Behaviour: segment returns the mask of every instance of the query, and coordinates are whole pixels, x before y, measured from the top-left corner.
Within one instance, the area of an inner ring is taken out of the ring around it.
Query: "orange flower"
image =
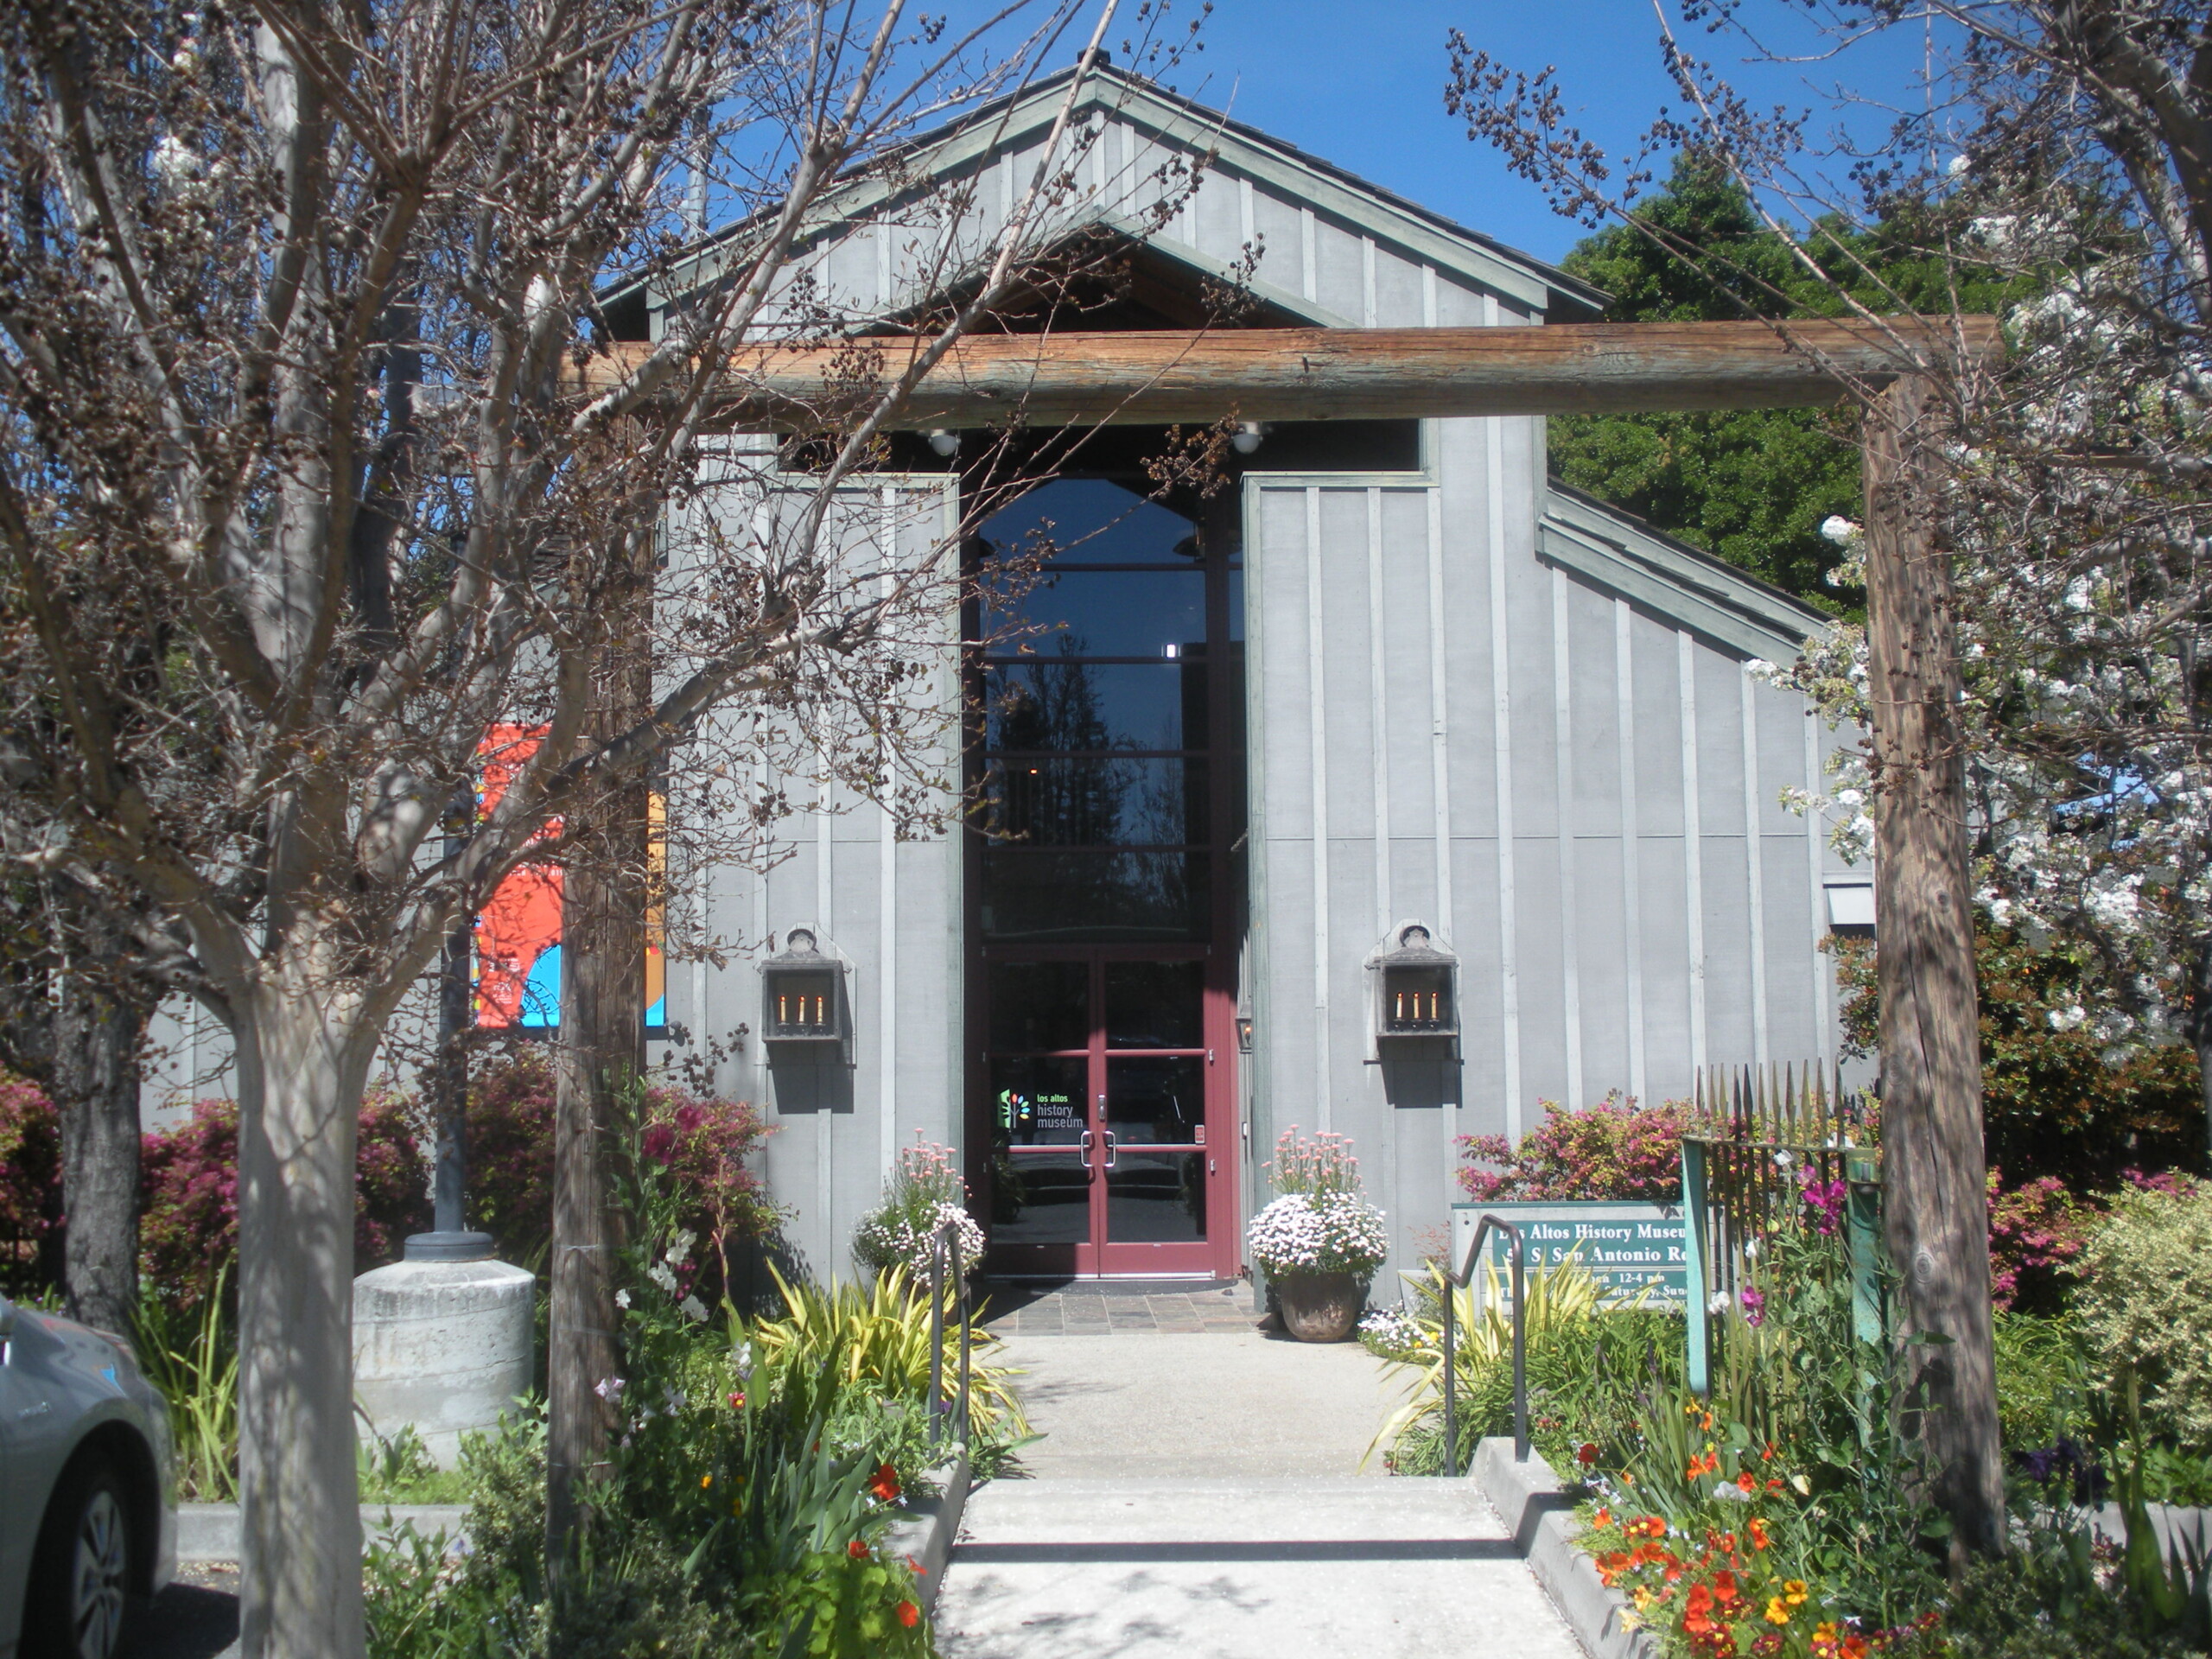
[[[912,1629],[919,1622],[920,1611],[916,1604],[911,1600],[901,1600],[896,1611],[896,1615],[902,1626]]]
[[[1762,1517],[1753,1517],[1747,1522],[1747,1528],[1755,1549],[1764,1550],[1771,1542],[1767,1523]]]
[[[1776,1595],[1770,1597],[1763,1616],[1767,1622],[1777,1626],[1787,1625],[1790,1621],[1790,1616],[1781,1596]]]
[[[1741,1591],[1732,1573],[1723,1569],[1714,1576],[1713,1589],[1714,1597],[1724,1606],[1741,1600]]]
[[[700,1483],[700,1488],[703,1491],[711,1487],[713,1477],[709,1474],[702,1477]]]
[[[1601,1507],[1592,1516],[1592,1523],[1594,1528],[1602,1529],[1609,1527],[1612,1524],[1612,1516],[1609,1509]]]
[[[855,1560],[866,1560],[869,1553],[867,1545],[861,1540],[856,1538],[849,1541],[848,1548],[849,1555]]]
[[[880,1464],[877,1471],[868,1484],[868,1490],[879,1499],[886,1503],[895,1501],[899,1496],[900,1487],[895,1469],[892,1464],[885,1462]]]
[[[1738,1489],[1748,1497],[1757,1491],[1758,1482],[1748,1470],[1739,1473],[1735,1483]]]
[[[1782,1592],[1788,1604],[1793,1606],[1802,1605],[1808,1599],[1808,1587],[1803,1580],[1790,1580],[1784,1582]]]
[[[1711,1616],[1713,1602],[1713,1592],[1709,1586],[1701,1584],[1692,1586],[1685,1601],[1684,1630],[1693,1637],[1708,1635],[1716,1629]]]

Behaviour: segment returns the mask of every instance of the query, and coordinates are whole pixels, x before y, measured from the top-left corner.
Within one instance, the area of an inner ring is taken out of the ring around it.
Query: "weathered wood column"
[[[584,1514],[584,1483],[606,1471],[611,1433],[620,1415],[615,1261],[624,1234],[613,1198],[613,1164],[644,1070],[645,961],[649,785],[640,774],[594,794],[569,817],[563,899],[561,1020],[556,1069],[555,1181],[548,1368],[547,1567],[557,1577],[573,1560]],[[650,568],[612,599],[594,673],[594,709],[582,743],[588,751],[637,725],[650,709]]]
[[[1954,586],[1948,553],[1937,526],[1936,409],[1929,380],[1908,375],[1891,385],[1866,423],[1864,465],[1874,801],[1885,1229],[1898,1286],[1904,1427],[1917,1427],[1931,1455],[1938,1502],[1954,1520],[1953,1560],[2001,1549],[2005,1516],[1993,1363],[1977,1007]]]

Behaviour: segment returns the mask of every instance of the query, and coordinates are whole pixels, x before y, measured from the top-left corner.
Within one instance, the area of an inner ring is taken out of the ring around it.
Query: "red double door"
[[[1210,960],[1203,945],[987,949],[982,964],[988,1039],[983,1059],[991,1134],[990,1205],[993,1270],[1016,1276],[1219,1273],[1235,1252],[1217,1217],[1231,1215],[1233,1007],[1226,990],[1210,984]]]

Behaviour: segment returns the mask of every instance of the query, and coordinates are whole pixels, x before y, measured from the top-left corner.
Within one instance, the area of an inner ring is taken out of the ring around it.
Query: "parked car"
[[[176,1544],[167,1402],[142,1374],[125,1339],[0,1298],[0,1659],[113,1659],[123,1653],[145,1604],[173,1576]]]

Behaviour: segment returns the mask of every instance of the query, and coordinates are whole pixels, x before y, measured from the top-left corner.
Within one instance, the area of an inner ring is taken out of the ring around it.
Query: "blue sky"
[[[1588,134],[1618,154],[1634,145],[1673,90],[1661,73],[1650,0],[1217,0],[1201,35],[1206,47],[1167,79],[1181,91],[1413,200],[1541,257],[1557,259],[1585,232],[1550,212],[1535,188],[1511,175],[1490,147],[1472,142],[1443,109],[1446,31],[1456,25],[1478,48],[1530,72],[1556,62],[1568,106]],[[1815,131],[1834,129],[1824,89],[1841,77],[1862,90],[1904,97],[1919,43],[1902,37],[1855,48],[1836,64],[1788,69],[1742,66],[1743,48],[1732,36],[1684,40],[1738,75],[1760,104],[1815,109]],[[1776,0],[1745,0],[1745,16],[1786,29],[1785,8]],[[1198,0],[1173,0],[1173,25],[1198,10]],[[1801,30],[1784,42],[1802,46],[1808,38]]]

